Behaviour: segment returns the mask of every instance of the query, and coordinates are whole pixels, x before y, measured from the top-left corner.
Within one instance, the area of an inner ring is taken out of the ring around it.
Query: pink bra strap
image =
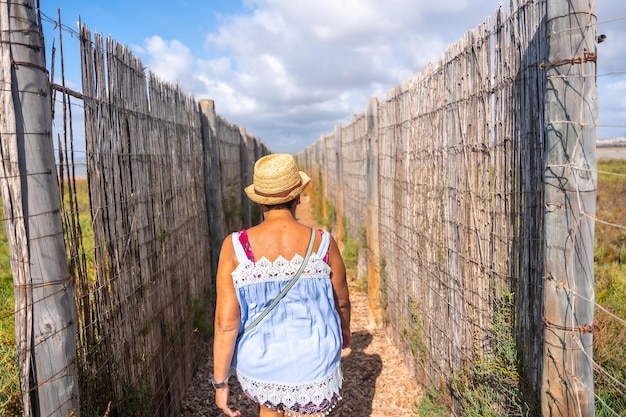
[[[248,239],[247,230],[244,229],[239,232],[239,240],[245,252],[246,256],[251,262],[255,262],[254,254],[252,252],[250,244]]]
[[[243,248],[247,258],[252,262],[255,262],[255,258],[253,253],[251,249],[251,246],[248,239],[247,231],[248,230],[244,229],[239,232],[239,241]],[[323,261],[328,264],[329,255],[329,251],[327,250],[324,256]],[[317,229],[321,237],[324,233],[323,229]]]

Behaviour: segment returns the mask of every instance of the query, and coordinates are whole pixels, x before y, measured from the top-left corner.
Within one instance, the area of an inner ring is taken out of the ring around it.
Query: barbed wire
[[[59,21],[48,16],[40,9],[38,9],[39,14],[41,18],[42,22],[44,21],[48,23],[52,23],[54,25],[54,29],[58,29],[60,27],[64,31],[68,33],[73,37],[80,38],[79,32],[67,25],[59,22]]]

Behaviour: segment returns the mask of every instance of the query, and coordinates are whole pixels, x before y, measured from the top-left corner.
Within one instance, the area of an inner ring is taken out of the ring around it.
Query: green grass
[[[2,221],[0,233],[0,410],[7,410],[12,415],[21,415],[21,397],[19,384],[14,315],[14,292],[9,250],[6,233],[7,221]],[[78,179],[76,183],[75,204],[79,214],[79,221],[81,232],[81,240],[83,245],[87,270],[90,277],[95,277],[93,232],[89,210],[89,202],[88,185],[86,179]],[[70,210],[70,200],[67,187],[65,188],[63,202],[65,207]],[[3,207],[0,203],[0,219],[4,219]]]
[[[79,247],[80,255],[84,255],[86,272],[90,283],[94,282],[96,273],[94,245],[94,234],[92,224],[92,220],[90,212],[90,203],[89,198],[88,183],[86,179],[82,178],[76,180],[75,205],[79,215],[78,220],[81,233],[80,242],[82,245],[82,251]],[[64,195],[64,207],[69,211],[71,206],[68,189],[66,189]],[[71,226],[65,225],[66,230]]]
[[[598,187],[596,217],[603,222],[596,222],[595,244],[594,249],[596,292],[596,302],[611,313],[596,308],[595,321],[598,327],[594,334],[594,360],[611,375],[622,383],[626,383],[626,326],[611,315],[626,319],[626,228],[626,173],[626,160],[601,160],[598,164]],[[619,415],[626,415],[626,399],[616,383],[600,372],[595,372],[595,393],[602,399],[596,401],[596,415],[600,417],[615,415],[603,404],[605,403]]]
[[[337,221],[336,214],[336,209],[333,203],[325,198],[323,191],[323,177],[320,169],[317,176],[317,181],[312,184],[311,203],[312,216],[316,220],[317,224],[330,231],[335,226]]]
[[[422,367],[425,364],[428,358],[428,353],[426,343],[426,336],[424,330],[422,308],[421,304],[409,298],[410,302],[410,317],[402,319],[400,334],[409,347],[413,357]]]
[[[12,415],[21,415],[21,397],[19,385],[17,356],[14,317],[14,295],[12,275],[7,237],[5,231],[7,221],[2,221],[0,235],[0,409],[5,410]],[[0,219],[4,219],[3,208],[0,204]]]

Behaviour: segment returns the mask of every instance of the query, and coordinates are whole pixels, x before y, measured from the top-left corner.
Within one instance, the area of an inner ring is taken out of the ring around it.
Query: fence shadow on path
[[[372,402],[375,394],[376,386],[376,381],[381,372],[383,367],[383,363],[380,355],[365,353],[365,349],[369,346],[373,339],[372,334],[367,331],[363,330],[353,333],[352,345],[349,352],[342,357],[342,368],[344,379],[341,394],[343,399],[331,414],[334,417],[341,417],[354,416],[367,417],[372,415]]]

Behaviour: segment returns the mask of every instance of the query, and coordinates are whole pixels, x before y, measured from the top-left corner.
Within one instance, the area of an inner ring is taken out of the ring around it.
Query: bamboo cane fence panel
[[[182,396],[190,382],[200,349],[195,318],[211,314],[208,296],[214,281],[214,266],[225,231],[250,226],[261,220],[261,212],[244,198],[243,187],[252,181],[254,161],[271,151],[258,138],[248,135],[245,130],[216,116],[211,103],[200,105],[176,86],[164,83],[153,74],[145,74],[141,61],[125,46],[97,34],[93,36],[86,26],[79,23],[83,93],[79,93],[51,82],[53,112],[57,90],[63,93],[63,138],[59,135],[58,194],[55,186],[46,189],[59,198],[67,253],[47,253],[60,265],[67,264],[76,289],[77,325],[76,344],[80,383],[81,411],[90,415],[122,415],[149,411],[156,416],[177,415]],[[2,193],[5,204],[15,283],[18,358],[21,380],[42,383],[52,382],[42,366],[32,367],[27,355],[31,341],[26,331],[33,319],[34,303],[24,280],[29,276],[23,241],[26,237],[21,206],[16,142],[4,139],[0,150],[4,159]],[[78,199],[69,95],[83,101],[85,120],[85,147],[92,236],[83,235]],[[30,410],[31,392],[23,392],[25,409]],[[60,392],[76,385],[63,386],[62,377],[54,381]],[[13,118],[8,116],[8,135],[16,134],[10,124]],[[4,111],[10,116],[12,103],[5,103]],[[67,30],[58,19],[59,31]],[[9,78],[4,66],[2,79]]]
[[[259,138],[248,135],[243,129],[242,134],[243,143],[241,147],[241,159],[242,163],[241,168],[241,175],[242,187],[245,187],[253,183],[254,169],[255,161],[267,153],[266,152]],[[263,220],[262,214],[258,206],[249,199],[242,190],[243,212],[243,227],[248,228],[259,223]]]
[[[218,141],[222,194],[223,201],[222,206],[224,213],[226,226],[225,231],[227,234],[234,231],[243,228],[243,223],[241,213],[241,209],[243,202],[241,191],[244,184],[241,177],[241,152],[240,147],[243,139],[239,127],[218,116],[216,129]]]
[[[324,185],[327,195],[328,200],[335,202],[337,201],[337,195],[338,179],[337,164],[336,135],[337,134],[333,133],[325,136],[322,142],[323,150],[323,159],[326,164],[324,168]]]
[[[349,189],[344,192],[344,215],[350,220],[345,226],[350,236],[360,237],[360,230],[366,225],[365,212],[362,205],[366,198],[366,189],[367,185],[366,181],[367,145],[367,120],[364,113],[355,116],[350,124],[341,128],[343,163],[343,180],[345,184],[349,184]]]
[[[93,44],[87,27],[81,27],[88,172],[95,244],[95,276],[80,284],[84,322],[79,334],[85,408],[103,409],[99,401],[113,400],[122,401],[129,395],[145,395],[156,415],[171,415],[179,409],[182,390],[192,380],[194,361],[180,359],[194,357],[194,304],[205,295],[211,284],[210,247],[203,173],[204,167],[201,121],[196,102],[176,87],[164,84],[152,74],[146,79],[141,62],[123,45],[95,34]]]
[[[367,134],[377,135],[379,209],[378,225],[381,265],[386,280],[382,289],[389,301],[386,313],[391,336],[406,355],[406,361],[426,384],[449,381],[450,375],[475,359],[495,352],[498,342],[494,337],[494,311],[507,293],[515,294],[515,331],[531,386],[538,390],[541,364],[541,285],[542,151],[542,92],[545,84],[537,68],[544,55],[540,40],[545,35],[542,23],[546,5],[534,2],[511,5],[512,13],[508,17],[501,8],[448,49],[436,64],[429,64],[422,73],[389,91],[378,107],[375,132],[368,133],[361,114],[336,130],[341,132],[341,149],[326,135],[302,153],[301,159],[317,161],[326,175],[326,198],[335,202],[335,191],[341,187],[332,175],[335,166],[343,170],[338,176],[350,189],[343,194],[349,236],[358,239],[359,227],[366,223],[363,216],[367,192],[373,185],[362,181],[369,155]],[[319,146],[323,147],[324,158],[319,158]]]

